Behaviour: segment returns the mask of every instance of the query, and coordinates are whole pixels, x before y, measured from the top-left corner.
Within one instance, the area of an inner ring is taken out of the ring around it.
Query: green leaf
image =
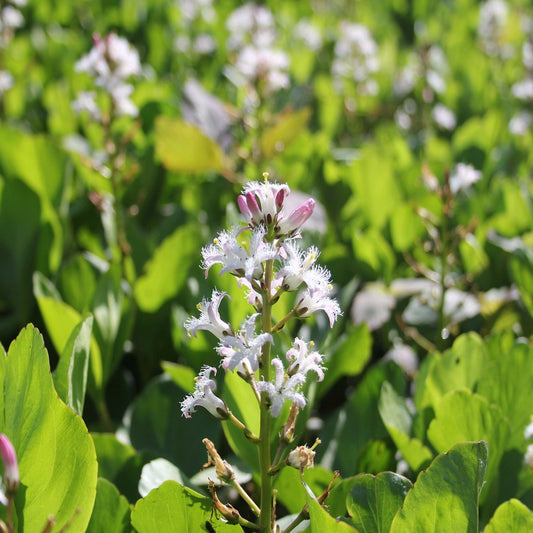
[[[533,388],[533,367],[531,363],[533,356],[533,347],[521,343],[517,343],[509,349],[497,354],[497,358],[493,364],[487,365],[486,372],[480,380],[476,389],[477,393],[488,399],[492,403],[500,407],[503,413],[509,422],[511,429],[510,445],[521,447],[524,440],[523,432],[526,425],[530,424],[532,411],[531,404],[531,392]]]
[[[44,283],[40,274],[34,275],[34,290],[39,308],[45,324],[47,332],[58,354],[62,354],[75,327],[82,322],[83,318],[77,311],[61,300],[58,300],[56,295],[52,296],[51,288],[49,283]],[[88,382],[89,390],[95,399],[100,399],[103,393],[103,376],[101,352],[97,343],[92,336],[90,350],[89,378]]]
[[[372,337],[366,324],[360,324],[350,329],[347,335],[340,342],[327,360],[327,366],[328,370],[325,374],[324,381],[319,384],[319,391],[322,396],[340,377],[347,376],[356,376],[361,373],[369,361],[372,354]]]
[[[433,453],[418,439],[412,436],[412,431],[413,421],[405,400],[393,388],[388,382],[385,382],[382,387],[379,403],[379,412],[386,428],[397,447],[401,452],[405,460],[414,472],[416,472],[428,465],[433,457]]]
[[[222,396],[230,409],[237,418],[253,433],[257,436],[259,436],[260,411],[258,402],[250,385],[241,378],[234,372],[226,372],[224,382],[224,392]],[[258,446],[247,439],[242,431],[231,423],[223,420],[222,425],[226,438],[234,453],[241,458],[255,471],[259,469],[258,456]]]
[[[161,116],[156,119],[155,126],[155,133],[156,137],[155,146],[157,155],[167,169],[176,172],[205,172],[211,170],[223,171],[225,167],[224,162],[224,155],[219,145],[195,126],[178,119]]]
[[[398,251],[403,252],[409,250],[423,234],[424,228],[421,218],[410,204],[402,203],[397,206],[392,212],[390,222],[390,230],[393,247]]]
[[[96,278],[96,274],[94,268],[82,254],[77,254],[70,259],[60,270],[58,282],[58,286],[65,301],[80,313],[86,312],[90,309],[97,283]],[[59,296],[55,299],[60,299]]]
[[[357,531],[357,530],[347,523],[337,520],[333,517],[315,500],[309,497],[308,499],[310,520],[310,526],[308,530],[311,533],[347,533]]]
[[[394,518],[389,533],[426,533],[430,531],[452,531],[456,533],[478,533],[478,501],[486,469],[488,452],[487,443],[483,442],[458,443],[446,453],[439,455],[428,468],[419,475],[413,487],[407,495],[402,506]]]
[[[303,131],[310,117],[311,113],[310,108],[302,108],[300,110],[283,114],[278,120],[276,124],[265,131],[261,137],[260,144],[263,158],[267,160],[271,159],[278,153],[284,150],[285,147],[297,137],[299,133]]]
[[[0,382],[3,386],[0,396],[0,431],[6,434],[13,443],[18,456],[21,484],[15,498],[15,503],[20,531],[42,531],[50,515],[54,515],[58,531],[72,518],[72,530],[84,531],[89,521],[95,500],[97,476],[97,465],[94,445],[81,418],[60,400],[53,386],[47,353],[41,335],[32,325],[28,325],[11,345],[6,358],[0,359]]]
[[[193,369],[188,366],[170,362],[168,361],[162,361],[161,365],[163,369],[180,388],[189,393],[193,393],[195,386],[195,380],[196,374]]]
[[[178,530],[182,533],[197,533],[207,531],[205,524],[211,520],[212,509],[211,500],[173,481],[167,481],[158,488],[151,491],[149,495],[137,502],[131,514],[131,522],[137,533],[169,532]],[[243,530],[240,526],[225,524],[215,519],[212,525],[215,531],[223,533],[235,533]]]
[[[0,305],[2,309],[0,316],[0,333],[3,338],[11,338],[14,332],[30,318],[34,304],[31,286],[32,274],[36,268],[37,258],[36,247],[41,229],[40,216],[41,208],[40,201],[36,193],[20,180],[13,180],[5,181],[0,178],[0,249],[3,257],[0,263]]]
[[[525,533],[533,531],[533,514],[530,509],[518,500],[514,498],[505,502],[498,507],[493,517],[484,529],[484,533]]]
[[[130,522],[130,506],[125,497],[121,495],[115,486],[110,482],[100,477],[98,480],[95,504],[93,512],[88,526],[87,533],[105,533],[109,532],[118,533],[130,533],[132,530]]]
[[[114,434],[103,434],[91,433],[95,445],[98,461],[98,476],[106,479],[114,484],[123,495],[127,497],[130,502],[134,502],[138,499],[139,495],[137,488],[138,482],[141,475],[144,458],[139,454],[130,446],[118,441]]]
[[[388,435],[387,431],[382,422],[378,410],[378,402],[382,385],[385,381],[389,381],[397,391],[403,391],[405,380],[402,370],[392,361],[387,361],[373,366],[366,373],[354,393],[350,396],[346,405],[337,411],[334,416],[330,416],[322,433],[321,438],[324,444],[320,464],[324,467],[331,470],[338,469],[346,475],[350,475],[358,472],[358,464],[362,454],[369,441],[383,438]]]
[[[488,266],[489,258],[478,240],[473,234],[468,234],[459,244],[459,250],[464,268],[466,273],[471,274],[477,274]]]
[[[486,474],[486,487],[482,494],[481,499],[483,503],[490,494],[492,484],[496,479],[501,458],[506,447],[510,432],[509,424],[498,407],[490,404],[485,398],[466,390],[457,390],[446,394],[437,406],[435,412],[435,416],[430,425],[427,433],[428,439],[438,452],[443,452],[449,448],[455,443],[462,441],[482,440],[487,441],[490,450],[490,454]]]
[[[130,441],[134,448],[141,451],[150,452],[156,456],[166,458],[174,464],[189,477],[198,471],[205,462],[206,452],[201,440],[206,437],[216,443],[220,432],[220,424],[208,412],[201,408],[188,419],[182,416],[179,410],[179,403],[186,394],[174,384],[168,376],[163,375],[150,382],[141,395],[136,398],[125,421],[125,428],[128,433]]]
[[[299,470],[291,467],[284,467],[275,479],[273,485],[273,489],[277,490],[277,500],[283,504],[290,513],[298,513],[306,503],[307,499],[307,492],[302,482]],[[303,479],[308,488],[317,496],[321,494],[326,490],[334,475],[331,471],[325,469],[319,466],[315,466],[314,468],[305,470]]]
[[[348,495],[346,504],[349,513],[352,518],[352,524],[362,532],[367,533],[388,533],[395,515],[402,504],[406,495],[412,487],[412,483],[407,478],[391,472],[382,472],[376,476],[369,474],[363,474],[355,477],[354,483]]]
[[[474,333],[468,333],[457,338],[452,347],[443,354],[432,354],[427,375],[421,376],[417,381],[417,394],[415,398],[415,403],[420,410],[428,406],[436,407],[443,395],[450,391],[461,388],[472,390],[486,369],[488,361],[487,351],[480,336]]]
[[[402,196],[395,173],[394,161],[383,153],[384,147],[377,144],[368,143],[362,148],[360,156],[352,165],[352,179],[350,184],[353,189],[353,195],[350,199],[350,208],[361,210],[369,224],[375,228],[380,229],[385,226],[393,212],[402,201]]]
[[[86,390],[90,350],[91,337],[93,317],[88,317],[74,328],[66,344],[57,366],[53,374],[54,383],[57,393],[62,400],[73,409],[76,414],[82,416]]]
[[[9,178],[18,178],[39,195],[41,206],[39,211],[43,225],[47,231],[41,233],[38,245],[38,254],[42,257],[43,263],[40,267],[54,272],[59,266],[63,249],[63,232],[57,211],[62,200],[65,170],[67,163],[67,154],[43,135],[29,135],[0,124],[0,173]],[[20,212],[27,216],[29,212],[25,209]]]
[[[174,297],[185,283],[190,266],[198,261],[199,254],[198,245],[199,240],[196,228],[192,226],[182,226],[165,239],[156,250],[152,258],[145,267],[145,272],[136,282],[134,292],[136,301],[141,309],[146,312],[155,312],[168,300]]]
[[[92,309],[95,321],[94,326],[94,334],[101,352],[103,371],[103,383],[107,383],[108,379],[117,366],[123,354],[124,341],[129,337],[129,332],[133,311],[121,287],[121,279],[119,273],[110,270],[101,276],[95,291]]]
[[[533,264],[529,258],[524,254],[515,253],[510,261],[510,270],[513,278],[520,292],[520,296],[530,315],[533,317]]]

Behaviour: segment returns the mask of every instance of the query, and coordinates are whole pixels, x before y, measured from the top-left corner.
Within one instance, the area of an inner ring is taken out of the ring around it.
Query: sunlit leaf
[[[427,469],[419,475],[413,487],[408,493],[402,506],[392,521],[390,533],[426,533],[430,531],[452,531],[456,533],[478,533],[478,501],[486,469],[488,451],[486,442],[459,443],[447,452],[438,456]]]
[[[28,325],[11,345],[6,358],[0,358],[0,373],[3,386],[0,403],[2,414],[0,431],[8,436],[14,445],[19,461],[21,488],[16,492],[15,503],[20,531],[42,531],[50,515],[54,516],[58,529],[64,526],[72,519],[72,528],[83,532],[87,526],[96,496],[97,466],[94,446],[82,419],[60,400],[54,388],[50,372],[48,356],[41,335],[33,326]]]
[[[210,170],[216,170],[220,171],[224,169],[224,158],[223,153],[219,145],[208,137],[197,127],[177,119],[161,116],[155,122],[156,138],[156,153],[167,169],[176,172],[204,172]]]

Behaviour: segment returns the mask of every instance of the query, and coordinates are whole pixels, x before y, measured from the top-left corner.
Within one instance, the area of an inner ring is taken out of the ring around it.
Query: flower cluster
[[[227,371],[235,371],[242,377],[252,383],[257,394],[262,393],[268,397],[271,415],[278,417],[286,400],[301,408],[305,406],[306,400],[302,390],[311,370],[320,381],[324,378],[323,356],[313,349],[313,343],[296,338],[282,357],[276,356],[265,362],[262,357],[266,346],[275,347],[274,335],[292,318],[304,318],[319,311],[326,312],[331,327],[341,312],[338,303],[331,296],[332,289],[329,270],[315,263],[320,253],[314,245],[305,251],[298,246],[299,230],[312,214],[315,204],[314,200],[308,199],[293,210],[287,210],[285,200],[291,192],[287,185],[269,182],[266,178],[265,182],[252,182],[245,185],[237,201],[246,225],[220,232],[213,242],[202,250],[202,267],[207,274],[214,265],[220,265],[220,274],[229,273],[236,277],[240,286],[245,290],[253,311],[237,329],[221,316],[221,304],[227,294],[215,289],[209,299],[204,299],[198,306],[199,316],[190,318],[184,323],[189,335],[196,336],[198,330],[208,331],[218,339],[216,350],[221,359],[221,367]],[[194,393],[186,397],[181,404],[182,413],[187,417],[199,405],[215,416],[222,419],[228,411],[222,400],[214,395],[215,383],[209,378],[213,368],[204,367],[198,377]],[[288,314],[276,322],[265,325],[262,314],[267,306],[273,306],[284,292],[295,294],[293,306]],[[272,379],[265,379],[265,367],[267,363],[273,370]]]
[[[265,94],[272,93],[289,86],[288,70],[289,66],[289,58],[286,53],[274,47],[276,36],[275,22],[272,13],[265,7],[250,3],[236,9],[227,20],[226,26],[230,33],[228,48],[236,53],[234,67],[244,83],[255,86],[263,83]]]
[[[77,72],[85,72],[93,78],[97,87],[102,87],[111,99],[113,116],[136,116],[138,112],[137,108],[130,99],[134,87],[125,81],[130,77],[141,73],[141,66],[138,53],[125,39],[111,32],[103,38],[97,34],[93,36],[94,47],[76,63],[75,68]],[[96,92],[92,91],[82,91],[72,106],[77,113],[88,112],[94,119],[101,119],[102,114],[98,104]]]
[[[395,113],[395,121],[402,130],[410,130],[421,114],[417,101],[422,100],[425,104],[433,106],[431,110],[431,117],[436,126],[445,130],[453,130],[456,125],[456,118],[453,112],[441,103],[437,102],[437,96],[442,95],[446,89],[446,79],[449,70],[447,60],[442,48],[436,45],[422,47],[423,48],[410,56],[406,65],[399,71],[394,81],[394,91],[397,97],[404,100]],[[420,97],[414,96],[415,91],[419,92]]]
[[[503,0],[489,0],[481,5],[479,13],[478,34],[480,40],[483,48],[488,55],[507,57],[509,54],[509,47],[505,46],[503,42],[503,35],[509,12],[508,4]]]
[[[370,30],[362,24],[342,22],[339,29],[340,34],[335,46],[335,57],[332,67],[332,73],[339,83],[342,80],[349,80],[357,84],[358,91],[364,94],[376,94],[378,89],[376,81],[372,79],[372,75],[379,69],[378,47],[372,36]]]

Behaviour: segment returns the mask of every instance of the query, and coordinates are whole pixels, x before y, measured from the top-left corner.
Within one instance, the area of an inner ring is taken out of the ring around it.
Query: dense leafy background
[[[265,2],[276,18],[276,46],[290,56],[290,86],[263,98],[255,111],[246,104],[247,88],[234,85],[234,57],[225,23],[238,2],[217,2],[210,16],[187,17],[189,2],[169,0],[72,1],[30,0],[21,10],[26,21],[0,46],[0,67],[13,75],[13,86],[0,95],[0,342],[10,350],[0,366],[3,381],[1,430],[11,438],[19,455],[23,488],[16,501],[18,531],[41,531],[48,514],[56,514],[58,530],[75,515],[71,530],[108,531],[113,517],[113,531],[169,531],[179,522],[198,532],[212,516],[203,476],[197,475],[206,459],[201,438],[208,437],[239,469],[252,491],[256,457],[252,443],[201,411],[188,421],[179,412],[179,402],[193,387],[193,378],[203,364],[219,364],[208,335],[188,340],[182,324],[216,282],[233,297],[228,310],[234,323],[240,323],[247,309],[237,284],[199,270],[200,250],[221,229],[238,220],[235,199],[244,181],[260,179],[263,171],[289,184],[294,194],[313,195],[319,205],[303,240],[322,249],[320,261],[330,269],[343,315],[331,333],[322,317],[291,326],[290,335],[312,336],[327,359],[327,378],[307,393],[313,400],[301,424],[299,439],[309,442],[320,436],[316,470],[305,473],[305,483],[318,495],[326,489],[336,468],[342,473],[327,501],[329,513],[311,498],[294,471],[277,478],[279,508],[296,515],[304,504],[311,518],[310,531],[428,531],[436,519],[443,530],[478,531],[478,521],[487,531],[528,531],[532,529],[533,479],[526,429],[533,415],[533,278],[532,129],[510,127],[520,113],[530,113],[533,97],[517,99],[515,84],[533,77],[533,62],[523,50],[533,41],[533,12],[528,1],[508,2],[490,47],[481,30],[482,1]],[[112,31],[128,39],[139,51],[144,73],[132,82],[138,118],[122,117],[113,124],[113,139],[125,139],[119,191],[96,162],[106,137],[102,127],[71,108],[78,92],[91,87],[89,78],[73,66],[92,46],[91,36]],[[366,25],[376,44],[375,91],[332,73],[343,20]],[[481,171],[481,179],[466,191],[447,196],[445,180],[459,162]],[[245,419],[254,416],[233,375],[218,384]],[[432,118],[436,104],[444,105],[456,115],[453,127],[445,128]],[[206,33],[215,46],[207,55],[182,46]],[[315,48],[296,30],[305,19],[321,37]],[[409,88],[399,89],[406,65],[417,72]],[[115,212],[123,213],[125,254]],[[214,520],[215,531],[240,529]],[[138,492],[140,480],[153,491]]]

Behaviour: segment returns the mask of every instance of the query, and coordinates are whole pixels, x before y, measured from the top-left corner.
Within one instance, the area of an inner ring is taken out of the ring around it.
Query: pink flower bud
[[[282,187],[278,192],[275,199],[277,209],[280,211],[282,209],[286,194],[286,190]]]
[[[237,199],[238,206],[242,214],[245,218],[247,221],[251,221],[252,217],[252,215],[249,209],[247,204],[246,197],[243,195],[239,195]]]
[[[20,481],[17,458],[15,450],[11,442],[6,435],[0,433],[0,454],[4,463],[4,481],[8,495],[17,491]]]
[[[311,197],[293,211],[288,217],[281,220],[279,224],[279,233],[281,234],[290,235],[295,233],[309,218],[313,212],[316,203]]]
[[[261,210],[258,204],[255,196],[252,192],[248,192],[246,195],[246,199],[248,207],[252,215],[252,218],[256,217],[256,220],[259,220],[262,216]]]

